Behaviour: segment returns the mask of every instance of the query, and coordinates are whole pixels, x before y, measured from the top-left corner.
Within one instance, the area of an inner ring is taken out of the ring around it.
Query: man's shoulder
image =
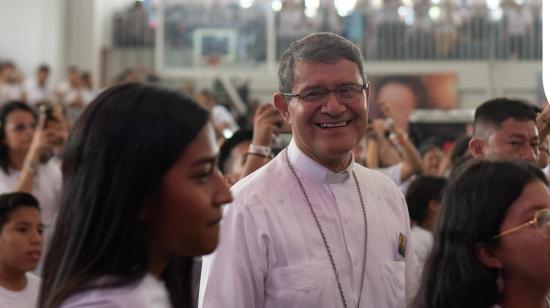
[[[264,165],[247,176],[239,180],[232,188],[232,190],[247,190],[251,188],[255,188],[267,186],[276,185],[281,182],[288,172],[285,168],[284,162],[279,155]]]
[[[284,168],[283,161],[277,157],[254,172],[240,180],[234,185],[231,188],[234,198],[234,203],[249,203],[250,199],[263,200],[278,199],[288,186],[284,184],[288,182],[288,171]]]

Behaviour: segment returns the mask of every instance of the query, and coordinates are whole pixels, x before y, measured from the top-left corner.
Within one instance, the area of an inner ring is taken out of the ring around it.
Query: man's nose
[[[537,163],[538,161],[539,153],[538,148],[534,148],[530,146],[526,146],[522,153],[521,159],[524,161]]]
[[[337,96],[335,91],[333,91],[328,94],[327,101],[323,104],[322,108],[322,112],[324,112],[332,115],[336,115],[341,113],[345,111],[347,109],[346,108],[345,104],[340,101]]]

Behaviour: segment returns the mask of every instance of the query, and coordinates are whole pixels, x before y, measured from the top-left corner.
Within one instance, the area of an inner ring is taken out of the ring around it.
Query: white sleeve
[[[402,164],[398,163],[389,167],[377,169],[377,171],[378,171],[384,174],[390,178],[395,184],[400,185],[402,184],[401,177],[401,168]]]
[[[3,169],[0,169],[0,194],[9,193],[13,192],[15,188],[15,186],[13,178],[6,174]]]
[[[410,220],[408,214],[408,210],[405,198],[401,195],[402,207],[406,214],[406,219],[407,231],[406,238],[408,239],[406,245],[405,272],[405,293],[407,304],[411,304],[418,290],[419,284],[419,264],[417,260],[414,248],[413,238],[410,226]]]
[[[248,207],[231,204],[227,208],[220,230],[220,243],[216,251],[212,254],[203,258],[199,295],[199,308],[237,307],[256,308],[264,307],[264,278],[267,272],[268,257],[270,242],[269,237],[265,232],[261,231],[266,224],[260,215],[255,216]],[[260,207],[254,210],[262,210]]]

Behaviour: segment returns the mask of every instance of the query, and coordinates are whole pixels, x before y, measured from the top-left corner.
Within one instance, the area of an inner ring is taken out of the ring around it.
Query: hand
[[[48,138],[46,134],[46,113],[41,113],[39,117],[39,121],[33,136],[27,157],[31,157],[31,160],[38,159],[41,154],[48,151]]]
[[[47,121],[47,117],[45,113],[40,113],[39,122],[34,134],[29,151],[29,153],[36,157],[42,154],[50,154],[55,149],[63,146],[68,136],[68,129],[69,131],[68,123],[64,116],[60,115],[54,108],[53,115],[54,118]]]
[[[397,129],[395,129],[393,133],[390,136],[394,142],[400,145],[403,145],[408,142],[408,135],[402,131]]]
[[[383,136],[380,136],[373,125],[374,124],[368,124],[367,127],[365,134],[365,136],[368,140],[372,140],[376,142],[380,142],[382,137]]]
[[[385,120],[383,119],[375,119],[371,122],[373,123],[370,125],[374,131],[380,138],[384,138],[385,128]]]
[[[539,136],[539,140],[543,140],[547,137],[550,132],[550,105],[547,105],[543,110],[542,112],[537,115],[536,120],[536,125],[538,130]]]
[[[62,147],[65,143],[68,137],[68,130],[66,126],[61,122],[57,120],[52,120],[47,123],[45,131],[46,136],[47,140],[47,144],[49,148],[54,149]]]
[[[380,111],[381,111],[384,117],[384,118],[388,118],[393,119],[393,115],[391,111],[386,102],[380,101],[382,102],[379,102]]]
[[[264,104],[259,106],[256,110],[254,117],[253,139],[252,142],[255,145],[270,146],[273,137],[276,133],[278,128],[282,125],[283,119],[280,114],[278,110],[271,104]]]
[[[547,105],[543,110],[542,112],[537,115],[537,126],[541,124],[545,125],[549,127],[550,127],[550,105]]]

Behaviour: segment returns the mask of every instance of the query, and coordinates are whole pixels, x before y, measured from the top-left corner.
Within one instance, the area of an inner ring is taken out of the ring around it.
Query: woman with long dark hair
[[[66,130],[61,123],[61,119],[53,115],[49,120],[45,112],[38,116],[30,106],[22,102],[12,101],[7,103],[0,108],[0,193],[23,192],[29,193],[38,199],[41,207],[41,213],[45,228],[44,238],[46,246],[50,239],[61,199],[62,178],[58,161],[50,159],[56,147],[62,147],[66,137]]]
[[[64,179],[62,203],[51,247],[47,252],[39,307],[189,307],[192,256],[212,253],[218,242],[221,205],[232,201],[231,195],[215,165],[217,152],[213,129],[208,122],[208,113],[188,97],[168,90],[137,84],[123,84],[107,90],[92,102],[74,126],[66,146],[62,171]]]
[[[435,229],[433,249],[424,269],[420,290],[413,306],[425,308],[456,307],[482,308],[501,307],[549,307],[545,297],[550,288],[550,194],[547,181],[542,172],[532,165],[508,162],[472,161],[450,184],[442,200],[442,209]]]

